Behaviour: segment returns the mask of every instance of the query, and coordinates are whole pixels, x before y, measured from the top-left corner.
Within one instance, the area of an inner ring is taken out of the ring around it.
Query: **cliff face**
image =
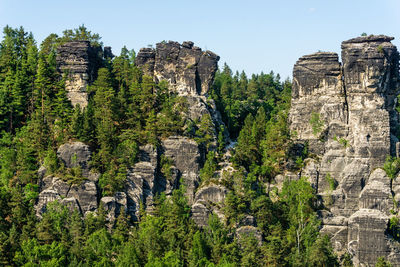
[[[350,252],[356,265],[374,265],[378,256],[387,256],[399,264],[388,240],[390,239],[385,233],[393,205],[392,196],[396,193],[389,178],[382,169],[387,156],[396,154],[395,148],[398,141],[395,135],[399,121],[398,115],[395,109],[396,97],[399,92],[399,55],[395,46],[390,42],[393,38],[385,36],[370,36],[351,39],[342,43],[342,66],[338,60],[338,55],[334,53],[317,53],[302,57],[295,64],[293,74],[292,104],[289,117],[290,128],[297,143],[306,145],[313,157],[305,160],[305,166],[298,175],[307,176],[321,198],[323,208],[320,212],[323,224],[322,232],[330,234],[336,250],[341,253],[346,251]]]
[[[74,107],[79,104],[82,109],[88,105],[87,86],[95,79],[99,65],[101,64],[102,54],[102,49],[99,47],[92,47],[89,41],[71,41],[73,42],[68,42],[62,45],[57,48],[57,69],[62,75],[66,75],[66,85],[67,95]]]
[[[108,221],[112,224],[122,209],[126,210],[133,220],[138,220],[140,204],[151,214],[153,207],[153,198],[158,193],[163,192],[167,195],[171,194],[173,190],[179,187],[179,181],[183,182],[186,187],[186,195],[190,206],[196,201],[197,206],[211,196],[216,202],[221,202],[226,194],[226,189],[215,190],[203,188],[202,194],[195,194],[200,181],[199,172],[204,163],[205,153],[195,140],[182,136],[171,136],[162,141],[158,149],[152,145],[146,145],[139,148],[138,162],[128,168],[124,189],[113,196],[101,197],[98,181],[100,174],[94,173],[90,170],[91,151],[88,146],[80,142],[73,142],[62,145],[58,150],[57,154],[59,161],[63,163],[67,172],[71,172],[74,168],[79,167],[82,171],[82,178],[79,185],[71,185],[54,175],[50,175],[44,167],[40,168],[41,184],[39,198],[35,207],[39,218],[46,209],[48,203],[57,199],[71,208],[76,208],[84,215],[97,210],[101,203],[108,213]],[[142,68],[145,74],[152,76],[156,81],[165,80],[169,82],[170,90],[184,96],[188,105],[188,114],[181,114],[190,120],[198,121],[207,113],[211,118],[216,130],[222,121],[213,101],[206,98],[217,68],[218,56],[209,51],[203,52],[200,48],[194,47],[192,42],[185,42],[181,45],[175,42],[158,43],[156,49],[141,49],[137,56],[136,64]],[[101,49],[91,47],[89,42],[83,41],[66,43],[58,48],[57,65],[60,73],[67,75],[66,87],[69,98],[74,106],[79,104],[82,109],[87,105],[88,98],[86,88],[95,78],[97,70],[101,63],[102,53]],[[161,157],[167,157],[171,162],[171,177],[165,177],[161,172]],[[196,216],[199,225],[204,225],[208,218],[210,210],[205,208],[197,211]],[[112,55],[109,49],[105,49],[104,54],[108,54]],[[216,144],[216,133],[214,137]]]
[[[176,42],[169,41],[156,44],[156,49],[146,48],[141,49],[137,55],[136,64],[144,69],[144,73],[155,78],[156,81],[165,80],[169,82],[171,89],[182,95],[203,95],[207,94],[214,78],[214,75],[218,68],[217,63],[220,57],[210,51],[203,51],[199,48],[195,46],[193,42],[183,42],[182,45]]]

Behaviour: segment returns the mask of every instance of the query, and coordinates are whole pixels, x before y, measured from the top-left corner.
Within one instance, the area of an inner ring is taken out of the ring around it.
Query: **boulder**
[[[113,196],[102,197],[100,201],[104,208],[104,209],[107,213],[107,220],[109,223],[111,227],[121,212],[121,209],[125,209],[126,212],[127,208],[127,195],[123,192],[118,192]]]

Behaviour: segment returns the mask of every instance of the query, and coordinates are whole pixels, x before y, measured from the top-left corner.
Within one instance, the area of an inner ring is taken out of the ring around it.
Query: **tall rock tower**
[[[395,264],[400,264],[400,256],[394,252],[392,239],[386,232],[389,219],[393,214],[393,199],[398,192],[394,185],[400,177],[392,182],[382,169],[387,156],[396,154],[396,145],[399,141],[396,136],[399,123],[398,113],[395,109],[399,87],[399,54],[395,46],[391,43],[392,37],[380,35],[355,38],[342,42],[342,65],[338,60],[338,54],[321,52],[301,57],[294,66],[293,81],[292,104],[289,117],[290,129],[297,142],[306,145],[312,157],[305,160],[305,166],[298,175],[307,176],[321,198],[324,207],[320,212],[323,224],[322,232],[330,234],[336,250],[340,253],[349,252],[353,257],[355,265],[373,266],[379,256],[385,256]]]
[[[102,53],[101,47],[92,47],[89,41],[71,41],[59,46],[57,50],[57,69],[62,75],[66,75],[66,87],[67,95],[74,107],[79,104],[81,108],[87,107],[88,102],[87,87],[95,78],[98,68],[101,63]]]

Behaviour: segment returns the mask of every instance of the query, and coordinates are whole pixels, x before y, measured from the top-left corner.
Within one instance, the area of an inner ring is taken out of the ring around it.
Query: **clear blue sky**
[[[152,0],[133,1],[117,0],[0,0],[0,24],[2,28],[7,24],[13,27],[22,26],[28,31],[32,31],[39,44],[50,33],[62,34],[63,30],[79,27],[82,23],[93,32],[99,33],[104,44],[112,46],[114,54],[119,54],[121,48],[124,44],[130,49],[137,51],[142,47],[164,40],[174,40],[178,41],[193,40],[196,45],[210,50],[221,56],[220,67],[225,61],[234,70],[244,70],[247,74],[273,71],[281,74],[282,79],[291,76],[293,65],[300,56],[318,51],[331,51],[340,53],[340,42],[358,36],[364,32],[371,34],[384,34],[396,37],[394,44],[400,47],[400,0],[287,0],[265,1],[205,0],[194,1]]]

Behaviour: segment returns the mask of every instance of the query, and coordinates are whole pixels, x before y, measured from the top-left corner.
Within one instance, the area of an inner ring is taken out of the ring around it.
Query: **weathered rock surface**
[[[122,211],[121,209],[127,210],[127,195],[123,192],[118,192],[112,197],[102,197],[100,201],[104,208],[104,209],[107,213],[107,221],[112,225],[121,212]]]
[[[127,197],[127,204],[128,214],[135,220],[138,218],[141,202],[147,210],[151,210],[153,202],[153,197],[157,190],[156,187],[157,182],[158,154],[157,149],[152,145],[141,146],[139,150],[139,160],[133,167],[128,170],[127,179],[125,185],[125,190]]]
[[[203,95],[207,93],[213,81],[215,72],[218,68],[217,63],[220,57],[210,51],[202,51],[199,47],[193,46],[193,42],[183,42],[182,45],[176,42],[170,41],[156,44],[156,49],[148,48],[142,48],[139,52],[136,58],[136,64],[142,68],[145,74],[154,77],[156,81],[167,80],[174,91],[181,95]]]
[[[89,175],[89,163],[91,159],[91,153],[88,145],[81,142],[70,142],[72,143],[67,143],[60,146],[57,151],[57,155],[66,168],[70,168],[81,167],[84,177]]]
[[[349,218],[348,237],[348,246],[347,248],[350,254],[353,255],[353,261],[356,266],[360,265],[373,266],[375,263],[378,257],[386,256],[390,253],[385,234],[388,221],[388,217],[386,216],[378,210],[374,209],[360,209]]]
[[[253,226],[243,226],[236,229],[236,234],[239,240],[239,244],[242,239],[247,237],[251,237],[255,238],[258,242],[258,243],[261,247],[262,241],[262,234],[260,230]]]
[[[314,159],[305,160],[305,167],[300,171],[299,176],[308,176],[317,193],[322,196],[324,207],[329,210],[319,213],[323,223],[322,232],[330,234],[335,248],[340,253],[351,252],[355,265],[373,266],[378,257],[391,255],[385,232],[388,224],[388,215],[393,207],[392,192],[396,194],[400,188],[395,180],[392,184],[385,172],[381,169],[388,155],[396,155],[396,148],[398,140],[395,136],[399,122],[399,117],[395,108],[397,95],[399,91],[399,55],[395,46],[390,42],[394,38],[380,35],[354,38],[342,43],[342,67],[338,60],[338,55],[334,53],[321,52],[302,57],[296,62],[293,72],[293,80],[292,103],[289,117],[290,129],[296,137],[296,142],[307,146]],[[393,262],[397,266],[400,262]]]
[[[162,141],[162,147],[163,153],[166,157],[171,159],[178,172],[178,179],[182,178],[182,181],[186,187],[186,191],[185,195],[187,196],[189,204],[193,203],[195,189],[197,188],[199,181],[199,171],[202,166],[204,157],[202,155],[198,145],[195,141],[186,137],[176,136],[172,136]]]
[[[37,203],[35,206],[38,216],[41,217],[41,214],[46,211],[46,207],[48,203],[57,200],[65,204],[70,207],[77,208],[84,215],[88,213],[96,210],[98,206],[98,192],[95,182],[87,180],[80,184],[76,185],[69,184],[61,179],[54,176],[50,175],[42,179],[39,196]]]
[[[74,168],[79,167],[82,171],[82,175],[86,179],[79,184],[71,184],[56,176],[46,174],[47,170],[42,166],[39,170],[39,174],[41,178],[40,183],[40,191],[38,200],[36,205],[37,215],[40,217],[45,210],[48,203],[57,200],[71,208],[76,208],[84,215],[97,209],[98,205],[98,189],[96,184],[99,174],[90,171],[89,164],[91,157],[91,153],[88,146],[81,142],[71,142],[60,146],[57,151],[58,160],[63,163],[65,168]]]
[[[88,105],[87,86],[95,79],[99,65],[101,64],[102,51],[101,47],[92,47],[89,41],[71,41],[59,46],[57,49],[57,70],[63,75],[67,75],[66,84],[67,95],[74,107],[79,104],[82,109]]]
[[[226,197],[228,191],[224,186],[211,184],[201,188],[196,192],[194,202],[192,206],[192,217],[196,224],[201,227],[205,227],[208,223],[209,215],[214,212],[223,222],[224,216],[222,212],[221,213],[221,208],[223,204]]]

